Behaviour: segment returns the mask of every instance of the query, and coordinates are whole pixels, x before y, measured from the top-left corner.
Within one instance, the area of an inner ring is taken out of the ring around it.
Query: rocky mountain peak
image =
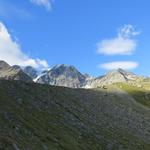
[[[113,78],[116,76],[121,76],[125,78],[123,79],[129,80],[133,80],[137,78],[138,76],[133,73],[123,69],[120,68],[116,70],[112,70],[108,72],[105,76],[107,76]]]
[[[0,60],[0,70],[2,70],[10,67],[9,64],[4,61]]]
[[[91,87],[96,87],[106,85],[110,85],[110,84],[122,82],[135,81],[140,77],[136,75],[135,74],[128,71],[124,70],[120,68],[116,70],[112,70],[108,72],[108,73],[103,76],[99,77],[101,78],[97,78],[91,83]]]
[[[9,79],[28,81],[32,80],[37,83],[46,84],[58,86],[62,86],[74,88],[93,88],[100,87],[104,85],[109,85],[114,83],[123,82],[130,82],[131,81],[135,83],[135,82],[143,79],[145,77],[142,77],[138,76],[133,73],[126,70],[124,70],[120,68],[116,70],[112,70],[107,73],[104,75],[96,78],[91,76],[88,74],[83,74],[74,67],[75,66],[70,65],[60,64],[61,65],[56,65],[50,69],[44,71],[38,76],[37,77],[37,72],[33,67],[29,66],[25,67],[26,68],[21,69],[21,67],[16,65],[12,66],[3,61],[0,61],[0,78],[4,78]]]
[[[4,61],[0,61],[0,79],[13,80],[19,80],[27,82],[32,82],[32,80],[27,74],[23,72],[19,66],[15,65],[16,66],[11,66]]]
[[[64,75],[67,77],[71,77],[74,78],[79,77],[80,78],[84,78],[84,74],[83,76],[74,66],[70,65],[66,65],[62,64],[63,65],[57,65],[52,68],[49,72],[53,75],[57,76]]]
[[[36,69],[31,66],[27,66],[22,70],[33,79],[37,77],[37,73]]]
[[[13,65],[12,68],[19,71],[21,70],[21,67],[17,65]]]
[[[49,84],[53,85],[62,86],[78,88],[82,86],[82,83],[83,85],[86,79],[86,77],[77,70],[74,66],[61,64],[62,65],[57,65],[52,68],[47,72],[46,72],[36,80],[36,82],[41,83]]]

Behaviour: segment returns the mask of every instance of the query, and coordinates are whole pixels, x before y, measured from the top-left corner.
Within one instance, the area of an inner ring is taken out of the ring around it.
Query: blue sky
[[[1,28],[4,28],[0,32],[0,52],[1,54],[0,59],[4,59],[11,64],[28,65],[30,64],[38,68],[47,67],[57,64],[68,64],[73,65],[78,68],[81,72],[90,74],[96,76],[103,74],[108,70],[117,67],[128,69],[138,74],[150,76],[149,68],[150,46],[149,38],[150,36],[150,23],[149,19],[150,9],[149,10],[150,0],[73,0],[43,0],[43,4],[40,0],[12,0],[0,0],[0,16]]]

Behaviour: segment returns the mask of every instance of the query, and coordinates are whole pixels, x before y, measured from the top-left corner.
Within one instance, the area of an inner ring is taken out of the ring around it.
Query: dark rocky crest
[[[0,61],[0,79],[13,80],[19,80],[27,82],[32,82],[32,80],[28,75],[23,72],[19,66],[11,66],[5,62],[4,61]]]
[[[31,66],[28,66],[24,68],[23,71],[33,79],[37,77],[37,73],[36,69]]]

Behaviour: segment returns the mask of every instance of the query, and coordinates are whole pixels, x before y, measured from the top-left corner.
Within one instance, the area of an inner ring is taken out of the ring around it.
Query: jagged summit
[[[9,64],[4,61],[0,60],[0,70],[2,70],[10,67]]]
[[[16,66],[11,66],[4,61],[0,61],[0,79],[13,80],[19,80],[27,82],[32,82],[32,79],[26,74],[22,71],[20,67],[15,65]]]
[[[11,67],[17,70],[21,70],[21,67],[17,65],[14,65]]]
[[[110,71],[105,75],[108,76],[112,75],[112,77],[113,77],[118,74],[118,75],[122,75],[126,81],[129,80],[133,80],[137,78],[137,77],[138,76],[133,73],[123,69],[119,68],[120,69]]]
[[[106,74],[95,78],[91,76],[88,74],[83,74],[74,67],[75,66],[69,65],[61,64],[53,66],[51,69],[45,70],[38,76],[38,71],[32,67],[31,66],[27,66],[23,68],[17,65],[11,66],[5,62],[4,61],[0,61],[0,77],[6,78],[10,79],[10,75],[11,75],[11,79],[15,79],[17,75],[21,73],[24,76],[28,77],[27,81],[30,79],[37,83],[52,85],[58,86],[62,86],[74,88],[94,88],[105,85],[109,85],[114,83],[123,82],[131,82],[129,81],[135,82],[139,79],[143,79],[143,77],[138,76],[135,74],[126,70],[119,68],[116,70],[112,70],[107,73]],[[20,80],[20,76],[19,78],[16,78]],[[21,77],[22,80],[24,80],[27,78],[22,79]]]
[[[59,64],[55,65],[51,68],[56,68],[54,69],[64,67],[65,68],[72,67],[76,68],[72,65],[62,64]]]
[[[91,87],[94,87],[106,85],[110,85],[110,84],[122,82],[135,81],[139,78],[140,78],[139,76],[135,75],[135,74],[128,71],[124,70],[120,68],[116,70],[113,70],[109,71],[106,75],[99,77],[101,78],[97,78],[91,83]]]
[[[36,80],[37,83],[48,84],[52,85],[63,86],[77,88],[81,87],[85,82],[86,78],[83,74],[82,74],[73,66],[66,65],[62,64],[63,65],[57,65],[53,67],[48,71],[46,72],[42,75]]]
[[[37,70],[31,66],[25,66],[27,67],[23,68],[23,71],[33,79],[37,77],[38,75]]]

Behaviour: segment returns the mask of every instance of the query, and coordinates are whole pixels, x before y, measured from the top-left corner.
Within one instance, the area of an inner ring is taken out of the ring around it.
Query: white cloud
[[[135,49],[137,44],[135,40],[129,39],[125,39],[121,37],[116,37],[118,38],[108,40],[104,40],[100,43],[98,45],[98,53],[102,54],[111,55],[129,55],[133,53]]]
[[[111,62],[102,64],[97,67],[102,68],[108,70],[119,69],[117,68],[127,69],[128,70],[137,68],[139,65],[137,62],[131,61],[118,61],[114,62]]]
[[[5,61],[11,65],[12,65],[28,66],[29,65],[39,69],[46,68],[48,67],[48,63],[44,60],[36,59],[31,58],[22,51],[20,46],[17,42],[13,40],[11,36],[8,32],[7,28],[5,27],[3,23],[0,22],[0,60],[4,60]]]
[[[140,31],[136,31],[132,25],[125,25],[119,29],[118,34],[119,37],[127,38],[131,38],[140,34],[141,32]]]
[[[40,6],[44,6],[47,10],[51,10],[52,6],[52,2],[51,1],[53,0],[30,0],[31,2],[35,4]]]
[[[99,54],[112,55],[130,55],[135,51],[137,44],[136,40],[132,37],[134,37],[140,34],[140,32],[139,31],[135,31],[134,27],[131,25],[126,25],[122,27],[121,27],[118,32],[118,34],[115,38],[109,39],[105,39],[101,41],[97,44],[98,48],[98,50],[97,50]]]

